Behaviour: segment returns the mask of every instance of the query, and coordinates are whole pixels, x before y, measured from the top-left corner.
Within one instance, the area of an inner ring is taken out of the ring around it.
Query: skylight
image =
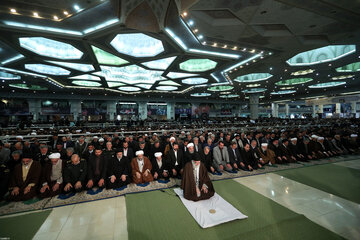
[[[129,63],[129,62],[121,58],[103,50],[94,46],[91,46],[97,60],[99,64],[118,65],[116,66],[123,65]]]
[[[303,84],[313,81],[313,79],[311,78],[292,78],[294,79],[289,79],[276,82],[275,85],[282,86],[290,86],[294,85]]]
[[[211,93],[192,93],[191,96],[196,97],[206,97],[211,96]]]
[[[208,79],[199,77],[195,78],[189,78],[182,80],[182,83],[190,85],[204,84],[208,82]]]
[[[156,60],[140,63],[143,65],[149,68],[153,69],[166,70],[176,58],[176,56],[172,57],[170,57]]]
[[[209,87],[208,90],[211,91],[226,91],[231,90],[235,87],[228,85],[220,85],[222,86],[217,86]]]
[[[327,82],[325,83],[321,83],[313,85],[307,86],[310,88],[323,88],[334,87],[346,84],[346,82]]]
[[[264,92],[268,89],[264,88],[250,88],[252,89],[247,89],[241,91],[244,93],[259,93]]]
[[[215,68],[217,64],[218,63],[209,59],[190,59],[188,60],[183,62],[179,64],[180,69],[185,71],[194,72],[202,72],[210,70]]]
[[[246,83],[262,81],[266,80],[274,76],[268,73],[253,73],[251,74],[250,74],[239,76],[238,77],[234,79],[234,81],[242,83]]]
[[[72,81],[72,84],[80,86],[93,87],[97,87],[101,86],[101,83],[92,81],[88,81],[76,80],[77,81]]]
[[[69,75],[71,72],[63,68],[49,65],[43,64],[25,64],[25,69],[40,73],[44,74],[57,75]]]
[[[94,65],[88,64],[74,63],[66,62],[50,61],[46,61],[57,65],[58,65],[73,69],[84,72],[87,72],[95,70],[93,66]]]
[[[355,62],[350,64],[337,68],[336,69],[337,72],[355,72],[360,71],[360,62]]]

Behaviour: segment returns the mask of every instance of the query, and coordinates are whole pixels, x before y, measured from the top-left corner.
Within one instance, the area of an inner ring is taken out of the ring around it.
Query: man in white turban
[[[136,157],[132,159],[131,164],[133,182],[137,184],[150,182],[153,181],[153,176],[151,172],[152,168],[152,164],[148,158],[144,156],[144,152],[141,150],[135,152]]]

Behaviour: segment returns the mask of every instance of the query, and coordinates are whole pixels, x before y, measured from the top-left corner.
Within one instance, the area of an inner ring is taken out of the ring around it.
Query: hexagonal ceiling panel
[[[144,34],[142,33],[125,33],[123,34],[119,34],[109,43],[120,53],[125,54],[130,56],[139,58],[140,57],[152,57],[156,56],[164,51],[164,49],[162,41]]]
[[[55,75],[69,75],[71,72],[63,68],[50,65],[42,64],[25,64],[25,69],[40,73],[44,74]]]
[[[79,59],[83,56],[83,52],[74,47],[70,44],[42,37],[23,37],[19,38],[20,46],[28,50],[40,55],[53,58],[64,59]]]
[[[192,72],[202,72],[210,70],[215,68],[217,64],[218,63],[209,59],[190,59],[188,60],[183,62],[179,64],[180,69],[185,71]]]

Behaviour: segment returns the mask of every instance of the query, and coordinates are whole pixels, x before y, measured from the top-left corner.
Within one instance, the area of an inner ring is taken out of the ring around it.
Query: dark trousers
[[[40,198],[44,198],[53,197],[58,195],[62,192],[63,186],[64,188],[63,184],[60,184],[58,190],[54,191],[53,192],[52,188],[56,183],[56,181],[52,181],[49,185],[49,189],[46,189],[44,193],[40,193]]]
[[[26,194],[24,194],[24,189],[26,188],[20,188],[19,193],[19,194],[15,196],[11,195],[11,190],[7,200],[10,201],[25,201],[33,198],[37,195],[36,186],[32,187],[31,187],[30,191]]]
[[[113,184],[110,180],[110,178],[107,179],[106,184],[106,188],[109,189],[113,189],[120,188],[124,186],[129,184],[131,181],[129,177],[130,176],[126,176],[126,180],[124,181],[122,181],[121,176],[118,176],[114,182]]]

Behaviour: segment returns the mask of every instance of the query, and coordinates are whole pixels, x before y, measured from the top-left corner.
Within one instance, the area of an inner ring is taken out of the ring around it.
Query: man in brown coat
[[[201,161],[199,154],[195,154],[192,160],[185,165],[182,178],[181,187],[183,191],[184,198],[189,200],[196,201],[207,199],[211,198],[214,195],[215,191],[213,187],[212,183],[208,175],[208,172],[205,166]]]
[[[270,149],[268,149],[268,145],[267,143],[263,143],[261,144],[260,155],[261,160],[262,158],[263,164],[264,165],[268,164],[270,165],[274,165],[275,163],[275,152]]]
[[[131,163],[132,175],[133,182],[136,184],[145,183],[153,181],[153,177],[151,173],[152,167],[150,160],[146,157],[144,157],[144,151],[140,150],[136,152],[136,157],[132,159]]]
[[[10,193],[8,197],[8,201],[23,201],[31,199],[36,196],[36,193],[38,186],[41,174],[41,165],[38,161],[33,161],[33,158],[30,153],[24,153],[23,155],[21,164],[16,165],[12,176],[10,181],[9,188]]]

